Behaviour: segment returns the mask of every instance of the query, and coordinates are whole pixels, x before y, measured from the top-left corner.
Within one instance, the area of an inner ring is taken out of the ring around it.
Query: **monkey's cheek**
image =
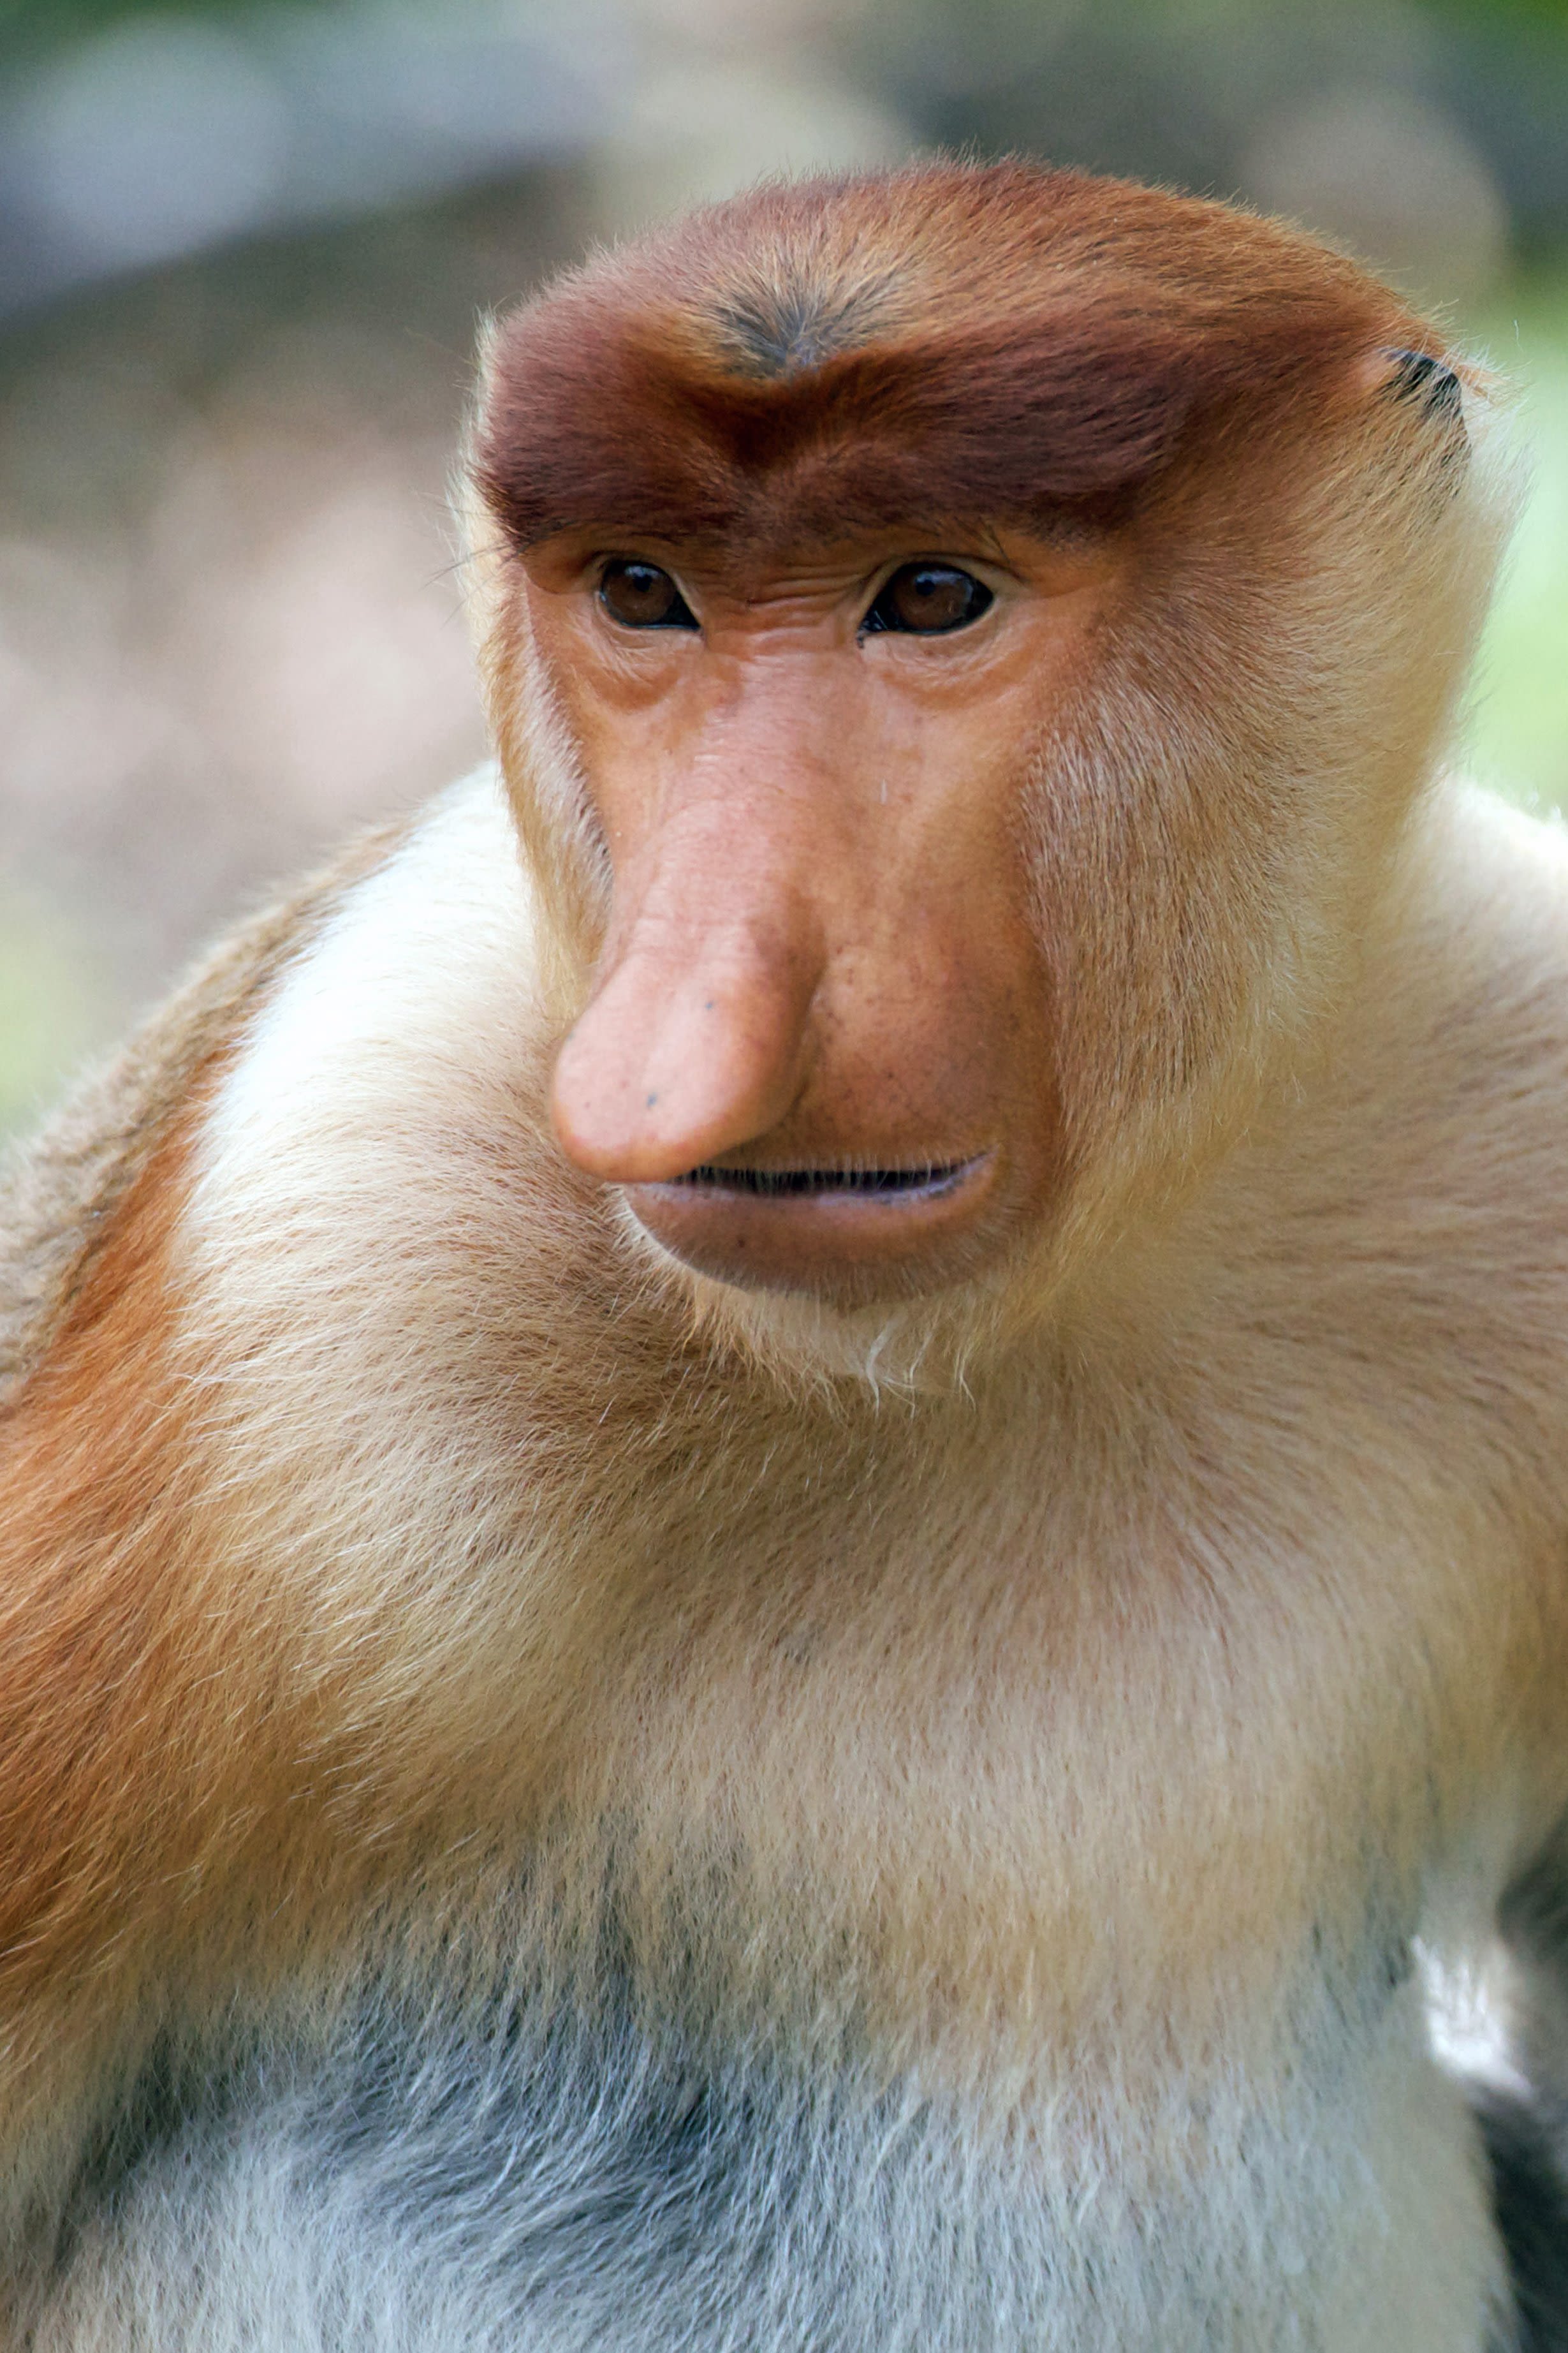
[[[1006,1248],[1012,1228],[999,1155],[980,1155],[948,1185],[918,1193],[840,1188],[770,1198],[713,1183],[687,1181],[626,1187],[624,1197],[638,1223],[663,1250],[696,1272],[738,1288],[805,1294],[845,1309],[927,1293],[973,1277]]]

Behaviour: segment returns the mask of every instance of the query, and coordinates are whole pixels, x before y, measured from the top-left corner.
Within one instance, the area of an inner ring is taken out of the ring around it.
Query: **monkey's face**
[[[1051,987],[1021,834],[1020,785],[1029,754],[1081,673],[1121,574],[1111,543],[952,530],[829,544],[742,573],[700,544],[563,533],[530,553],[522,586],[532,636],[569,730],[614,881],[591,999],[559,1055],[552,1097],[556,1133],[574,1164],[620,1188],[646,1230],[691,1268],[732,1284],[810,1293],[844,1306],[938,1288],[979,1271],[1037,1221],[1058,1179],[1060,1141]]]
[[[1013,166],[761,190],[604,259],[525,308],[497,333],[474,445],[474,487],[497,533],[488,562],[487,679],[512,806],[541,906],[539,984],[552,1018],[570,1029],[552,1077],[559,1139],[744,1326],[810,1324],[834,1345],[864,1305],[889,1329],[1031,1314],[1284,1103],[1351,999],[1361,944],[1445,721],[1486,571],[1458,379],[1436,337],[1376,281],[1291,232],[1207,204]],[[978,1277],[930,1317],[880,1313]]]

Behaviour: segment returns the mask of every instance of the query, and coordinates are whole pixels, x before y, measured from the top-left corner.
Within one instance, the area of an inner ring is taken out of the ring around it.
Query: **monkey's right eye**
[[[921,561],[900,567],[886,584],[861,623],[861,635],[889,632],[920,635],[945,634],[978,620],[994,601],[992,590],[959,566]]]
[[[614,559],[604,569],[598,589],[599,601],[615,620],[628,628],[697,629],[700,625],[671,575],[658,566],[634,559]]]

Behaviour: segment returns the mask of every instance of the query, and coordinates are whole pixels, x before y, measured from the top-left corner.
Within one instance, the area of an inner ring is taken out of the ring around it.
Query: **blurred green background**
[[[208,932],[355,824],[428,792],[482,749],[446,494],[479,317],[590,243],[771,170],[883,161],[939,145],[984,154],[1017,150],[1249,199],[1335,237],[1445,313],[1516,383],[1534,478],[1468,717],[1465,757],[1489,784],[1542,811],[1568,807],[1568,0],[331,0],[148,7],[133,0],[0,0],[0,1130],[25,1123],[73,1065],[123,1029]]]

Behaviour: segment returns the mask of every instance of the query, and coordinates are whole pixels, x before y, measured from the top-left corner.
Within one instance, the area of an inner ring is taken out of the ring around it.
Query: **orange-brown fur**
[[[0,2006],[6,2022],[5,2193],[25,2208],[36,2137],[70,2142],[82,2070],[96,2065],[113,2082],[165,2021],[165,1949],[193,1951],[207,1936],[205,1915],[231,1904],[237,1839],[264,1809],[269,1755],[255,1680],[242,1696],[232,1687],[236,1640],[245,1621],[241,1597],[214,1591],[214,1509],[203,1497],[192,1367],[174,1348],[184,1293],[179,1230],[194,1129],[237,1031],[344,888],[387,851],[390,831],[357,846],[325,881],[247,927],[220,951],[115,1064],[89,1082],[12,1170],[5,1194],[6,1313],[0,1348],[0,1641],[7,1664],[0,1684]]]
[[[854,526],[996,519],[1023,523],[1120,508],[1200,436],[1207,458],[1226,427],[1331,401],[1338,366],[1387,343],[1432,346],[1426,325],[1358,270],[1303,237],[1150,189],[1125,188],[1110,214],[1097,181],[1024,167],[864,181],[822,206],[813,186],[773,188],[585,271],[501,332],[475,458],[485,493],[516,545],[583,524],[721,542],[736,563]],[[606,438],[592,421],[605,402],[637,429]]]

